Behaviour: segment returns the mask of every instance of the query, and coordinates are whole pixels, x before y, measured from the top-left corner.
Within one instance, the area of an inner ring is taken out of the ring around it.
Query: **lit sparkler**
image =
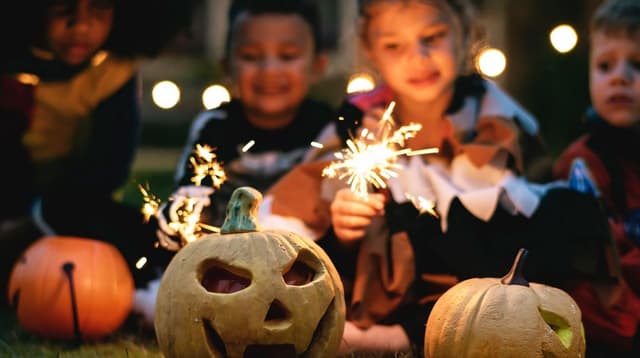
[[[370,186],[377,188],[386,188],[386,180],[397,175],[396,171],[402,167],[395,162],[399,156],[438,153],[438,148],[430,148],[413,151],[409,148],[405,148],[406,141],[414,136],[423,126],[416,123],[412,123],[394,130],[396,126],[391,115],[396,104],[392,101],[385,111],[374,133],[364,128],[361,132],[359,138],[350,139],[346,141],[347,148],[333,154],[338,160],[324,168],[322,175],[328,177],[342,179],[346,178],[352,192],[361,198],[367,199]]]
[[[161,203],[161,199],[157,198],[150,190],[148,182],[144,188],[141,184],[138,184],[139,191],[143,194],[143,205],[141,211],[144,216],[144,222],[146,223],[149,221],[150,217],[155,215],[158,211]]]
[[[169,209],[169,220],[168,227],[181,238],[183,246],[188,243],[196,240],[206,234],[221,231],[217,227],[205,224],[200,222],[200,217],[204,208],[210,204],[208,195],[200,196],[183,196],[178,194],[171,197],[173,202]]]
[[[197,144],[190,159],[194,175],[190,178],[196,188],[180,190],[170,198],[171,204],[168,211],[169,220],[163,230],[180,237],[182,246],[197,239],[207,233],[218,232],[220,228],[199,222],[203,208],[210,205],[209,196],[227,180],[226,174],[221,164],[214,159],[218,158],[210,146]],[[146,222],[153,216],[161,215],[161,201],[146,188],[139,185],[139,189],[143,196],[144,203],[142,209]],[[181,246],[175,245],[175,243],[163,242],[162,246],[171,250],[178,250]],[[211,181],[211,186],[202,186],[202,182],[209,177]],[[167,237],[159,240],[169,240]]]
[[[226,179],[226,175],[224,170],[219,162],[215,160],[216,156],[211,147],[207,145],[196,144],[196,147],[194,151],[195,156],[191,156],[189,160],[193,167],[194,176],[190,180],[195,183],[195,185],[200,186],[205,178],[210,177],[212,182],[211,186],[217,190]]]
[[[427,213],[437,218],[439,216],[435,208],[435,203],[431,200],[425,198],[419,195],[418,196],[414,196],[408,193],[405,193],[406,198],[411,202],[421,215],[422,214]]]

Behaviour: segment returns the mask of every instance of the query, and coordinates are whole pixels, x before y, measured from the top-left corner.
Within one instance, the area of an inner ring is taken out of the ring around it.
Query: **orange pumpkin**
[[[129,314],[133,300],[134,285],[132,276],[121,253],[111,244],[97,240],[72,237],[47,237],[39,240],[30,246],[16,263],[10,277],[8,294],[9,301],[16,310],[18,321],[24,330],[45,338],[68,340],[74,339],[93,340],[107,336],[119,328]]]

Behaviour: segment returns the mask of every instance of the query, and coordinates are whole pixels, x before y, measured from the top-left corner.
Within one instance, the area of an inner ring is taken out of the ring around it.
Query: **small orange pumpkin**
[[[426,358],[447,358],[486,357],[541,358],[545,357],[568,358],[579,358],[585,356],[585,341],[580,310],[574,300],[566,292],[553,287],[535,283],[529,283],[522,275],[522,266],[527,253],[526,249],[521,249],[510,272],[504,278],[475,278],[466,280],[452,287],[441,296],[434,306],[426,324],[424,354]]]
[[[16,310],[18,321],[24,330],[41,337],[65,340],[95,340],[111,334],[123,323],[130,311],[133,300],[134,285],[132,276],[121,253],[112,244],[92,239],[69,237],[47,237],[37,241],[28,248],[14,266],[9,283],[9,301]]]

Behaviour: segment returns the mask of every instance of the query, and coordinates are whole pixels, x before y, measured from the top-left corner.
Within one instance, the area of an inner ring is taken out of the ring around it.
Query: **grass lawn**
[[[58,358],[115,357],[163,357],[156,342],[154,334],[151,330],[141,328],[133,317],[127,320],[122,328],[109,337],[99,342],[78,344],[44,340],[33,336],[21,329],[12,310],[8,308],[0,309],[0,357],[20,357],[30,358],[34,357],[43,358],[53,357]],[[410,353],[391,353],[387,354],[375,353],[360,353],[346,356],[342,358],[413,358]]]
[[[133,320],[126,321],[121,329],[109,337],[99,342],[79,344],[44,340],[34,336],[22,330],[13,311],[8,308],[0,309],[0,357],[78,357],[163,357],[157,345],[153,331],[146,329],[137,328]]]
[[[129,317],[122,327],[112,335],[99,342],[77,344],[43,340],[24,331],[19,325],[13,310],[7,307],[0,307],[0,357],[79,357],[163,357],[156,342],[155,334],[151,329],[142,327],[135,316]],[[173,164],[168,170],[166,165],[161,164],[162,170],[153,164],[147,167],[140,165],[134,171],[132,178],[119,194],[121,199],[128,204],[139,207],[142,203],[142,197],[137,187],[138,184],[149,184],[152,192],[163,201],[167,200],[171,192],[173,180]],[[362,353],[344,357],[363,358],[411,358],[412,354],[404,353],[381,354],[377,353]],[[147,158],[140,158],[142,163],[148,163]]]

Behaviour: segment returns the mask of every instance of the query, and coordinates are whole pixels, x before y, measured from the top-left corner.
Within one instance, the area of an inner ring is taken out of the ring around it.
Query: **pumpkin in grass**
[[[262,195],[252,187],[241,187],[234,191],[227,208],[227,215],[220,234],[212,234],[184,246],[174,257],[165,271],[159,287],[155,315],[155,329],[160,348],[167,357],[328,357],[335,356],[343,333],[345,317],[345,306],[342,283],[336,270],[325,252],[311,240],[290,232],[273,230],[260,231],[255,217]]]
[[[94,340],[102,338],[112,333],[122,325],[132,308],[134,287],[132,276],[121,253],[111,244],[93,239],[70,237],[47,237],[39,240],[26,249],[14,266],[10,277],[8,294],[10,304],[14,307],[20,326],[28,332],[46,338],[66,340]]]
[[[527,253],[526,249],[520,249],[511,272],[501,279],[495,278],[475,278],[466,280],[449,289],[435,304],[426,324],[424,353],[426,358],[463,358],[467,357],[536,358],[554,357],[559,358],[568,358],[585,357],[585,341],[581,318],[581,313],[575,301],[564,291],[550,286],[527,282],[522,276],[522,266]]]

